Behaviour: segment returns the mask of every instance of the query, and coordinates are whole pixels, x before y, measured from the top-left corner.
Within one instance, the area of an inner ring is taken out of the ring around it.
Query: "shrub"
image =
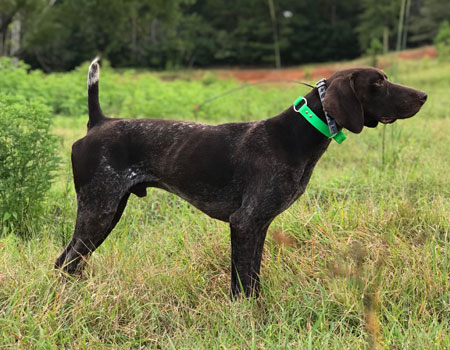
[[[448,21],[444,21],[441,25],[439,31],[434,40],[435,45],[437,50],[439,59],[442,60],[450,60],[450,25]]]
[[[38,102],[28,101],[22,97],[0,94],[0,222],[2,227],[0,234],[12,231],[21,236],[28,236],[30,223],[37,223],[42,211],[42,206],[46,193],[49,188],[58,164],[58,159],[56,155],[56,137],[49,133],[51,114],[49,108]]]
[[[30,70],[29,66],[21,61],[5,57],[0,57],[0,93],[17,93],[29,100],[39,99],[43,103],[52,108],[54,114],[73,115],[87,114],[87,95],[86,80],[87,66],[83,73],[79,70],[65,74],[57,73],[47,75],[39,70]]]
[[[375,67],[377,66],[378,56],[379,55],[383,53],[383,46],[379,39],[377,38],[372,38],[370,42],[370,45],[366,52],[370,59],[370,66]]]

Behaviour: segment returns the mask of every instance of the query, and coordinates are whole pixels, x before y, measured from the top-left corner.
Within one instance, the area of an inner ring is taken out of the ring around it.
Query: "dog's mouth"
[[[388,124],[392,123],[396,120],[395,118],[382,117],[380,118],[380,122],[382,122],[384,124]]]

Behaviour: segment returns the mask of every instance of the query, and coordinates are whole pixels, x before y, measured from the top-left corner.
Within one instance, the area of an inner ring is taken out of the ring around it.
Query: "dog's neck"
[[[268,131],[271,135],[288,153],[292,159],[296,159],[296,154],[304,155],[306,151],[313,156],[317,155],[317,159],[321,156],[331,142],[329,138],[324,135],[313,126],[300,114],[294,110],[292,106],[279,115],[266,121],[266,126]],[[317,89],[313,88],[305,97],[310,108],[320,119],[326,123],[326,119]]]

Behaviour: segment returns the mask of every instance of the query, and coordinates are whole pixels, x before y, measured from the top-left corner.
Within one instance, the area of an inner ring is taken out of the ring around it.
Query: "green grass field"
[[[88,262],[82,278],[64,282],[53,268],[53,263],[71,236],[76,212],[76,202],[70,163],[71,144],[86,133],[86,65],[72,73],[44,76],[40,73],[26,74],[4,90],[16,89],[29,98],[36,97],[55,110],[53,131],[60,136],[61,168],[45,202],[46,212],[30,240],[19,239],[12,233],[0,237],[0,349],[340,349],[450,349],[450,114],[449,110],[450,64],[424,58],[419,61],[400,61],[386,70],[399,82],[426,91],[430,97],[419,114],[411,119],[350,135],[342,146],[333,142],[317,166],[306,193],[271,225],[264,251],[262,271],[262,294],[259,300],[229,301],[230,247],[228,225],[209,218],[174,195],[153,188],[145,199],[131,198],[121,222]],[[252,87],[227,96],[195,111],[192,106],[239,84],[232,81],[220,81],[210,72],[201,80],[187,78],[168,80],[167,75],[144,72],[116,72],[107,68],[101,71],[100,102],[106,115],[127,117],[157,117],[192,120],[213,123],[267,118],[288,107],[297,96],[306,92],[307,88],[291,85]]]

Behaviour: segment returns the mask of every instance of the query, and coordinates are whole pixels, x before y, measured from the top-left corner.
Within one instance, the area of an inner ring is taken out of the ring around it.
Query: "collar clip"
[[[329,125],[323,121],[311,110],[307,104],[306,97],[300,96],[293,102],[293,109],[301,115],[315,128],[320,132],[327,137],[335,140],[339,144],[343,142],[346,138],[346,136],[342,130],[338,131],[334,134],[331,133],[329,129]]]

